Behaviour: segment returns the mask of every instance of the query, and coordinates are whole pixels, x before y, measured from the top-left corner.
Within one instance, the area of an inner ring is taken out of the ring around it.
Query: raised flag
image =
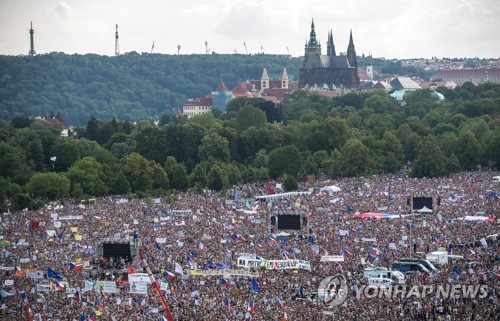
[[[156,240],[155,242],[155,246],[159,251],[161,254],[163,251],[160,245]]]
[[[459,267],[455,266],[453,268],[453,272],[456,276],[457,280],[459,277],[459,276],[461,273],[458,268]]]
[[[174,262],[174,272],[182,275],[183,274],[183,270],[181,265],[177,262]]]
[[[257,281],[256,281],[253,277],[251,282],[252,284],[252,288],[254,293],[260,293],[261,291],[259,286],[258,285]]]
[[[101,217],[97,216],[92,216],[92,220],[93,219],[97,221],[101,220]]]
[[[83,267],[81,263],[76,263],[70,262],[70,270],[73,271],[82,271]]]
[[[336,269],[341,270],[342,269],[342,265],[338,262],[335,262],[335,265]]]
[[[77,290],[74,295],[74,296],[78,303],[79,302],[81,301],[81,296],[79,290]]]
[[[254,305],[252,301],[251,300],[248,304],[247,311],[251,313],[255,312],[254,311]]]
[[[448,255],[452,255],[453,254],[453,250],[451,246],[447,248],[447,251]]]
[[[175,278],[175,277],[174,273],[168,272],[170,271],[165,270],[163,274],[163,278],[164,277],[169,280],[171,280]]]
[[[476,254],[474,250],[470,249],[468,251],[471,256],[474,257],[476,256]]]
[[[64,279],[57,273],[50,268],[48,268],[47,272],[47,276],[48,278],[52,278],[60,280]]]
[[[28,304],[28,299],[27,294],[24,290],[21,294],[22,299],[24,303],[24,304]]]
[[[344,255],[349,256],[347,257],[352,257],[352,253],[350,252],[346,249],[344,251]]]
[[[230,299],[226,298],[225,301],[225,305],[228,309],[231,313],[232,312],[231,301]]]
[[[269,238],[267,239],[270,244],[276,244],[277,243],[275,239],[271,237],[267,237]]]
[[[225,286],[230,287],[233,285],[230,281],[223,278],[221,280],[221,284]]]

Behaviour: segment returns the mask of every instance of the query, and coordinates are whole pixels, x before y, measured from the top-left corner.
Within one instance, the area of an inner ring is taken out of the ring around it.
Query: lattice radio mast
[[[115,39],[115,56],[119,56],[119,37],[118,30],[118,26],[116,23]]]
[[[31,23],[31,27],[29,31],[30,35],[30,49],[28,54],[32,56],[36,54],[34,47],[34,30],[32,26],[32,21]]]

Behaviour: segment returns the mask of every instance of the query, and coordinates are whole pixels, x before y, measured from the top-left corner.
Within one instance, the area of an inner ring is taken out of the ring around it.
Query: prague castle
[[[314,21],[312,21],[309,41],[306,42],[304,60],[299,75],[299,88],[322,87],[328,86],[329,89],[344,88],[354,89],[359,87],[359,79],[357,71],[357,59],[351,30],[350,38],[346,54],[336,54],[335,47],[331,30],[328,35],[327,48],[327,55],[321,55],[321,44],[317,41],[316,36]]]

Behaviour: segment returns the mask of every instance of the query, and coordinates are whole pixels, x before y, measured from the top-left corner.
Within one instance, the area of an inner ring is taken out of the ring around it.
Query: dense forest
[[[216,88],[221,79],[232,89],[238,82],[250,79],[260,79],[264,66],[271,77],[281,77],[284,66],[292,79],[298,75],[301,59],[266,55],[184,55],[140,54],[131,52],[115,57],[92,55],[71,55],[54,53],[34,56],[0,56],[0,118],[10,120],[19,115],[31,117],[48,116],[52,113],[61,115],[66,125],[84,125],[91,116],[104,120],[116,119],[134,121],[140,119],[158,119],[162,115],[171,112],[172,108],[181,108],[187,98],[203,97]]]
[[[161,115],[171,113],[174,108],[180,109],[188,98],[203,97],[216,88],[220,80],[224,81],[229,88],[233,88],[238,82],[253,79],[260,79],[265,66],[271,79],[280,79],[285,66],[291,80],[298,80],[299,69],[302,63],[303,57],[292,58],[272,55],[169,55],[130,52],[116,57],[93,55],[69,55],[62,53],[55,53],[32,56],[0,56],[0,118],[10,121],[17,116],[31,117],[57,115],[69,126],[80,126],[85,124],[91,116],[103,120],[135,121],[139,119],[159,119]],[[401,67],[401,63],[363,57],[358,57],[358,66],[370,64],[385,74],[409,74],[425,76],[426,72],[417,68],[410,69]]]
[[[133,123],[125,120],[90,118],[69,137],[60,137],[60,130],[27,116],[16,116],[10,121],[0,120],[0,196],[2,209],[34,208],[48,201],[69,196],[79,199],[110,194],[175,197],[177,190],[195,189],[223,190],[238,182],[264,182],[270,179],[281,179],[289,191],[297,185],[296,177],[312,175],[331,178],[361,176],[367,177],[379,173],[407,174],[417,177],[431,177],[447,175],[459,171],[500,168],[500,85],[491,83],[479,84],[466,83],[452,90],[441,87],[437,89],[447,98],[441,102],[432,91],[422,89],[405,95],[406,106],[401,106],[384,91],[373,91],[330,98],[298,89],[278,107],[271,107],[262,99],[237,98],[230,102],[223,115],[205,114],[188,120],[164,114],[158,126],[148,119]]]

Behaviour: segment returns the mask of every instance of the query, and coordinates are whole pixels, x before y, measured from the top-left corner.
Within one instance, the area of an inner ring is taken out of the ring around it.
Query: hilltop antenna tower
[[[204,42],[206,50],[205,49],[205,54],[208,54],[209,51],[208,46],[208,42],[206,39],[205,42]]]
[[[246,53],[248,56],[248,50],[245,42],[243,42]]]
[[[118,26],[116,23],[115,39],[115,56],[119,56],[119,37],[118,30]]]
[[[32,22],[30,22],[31,24],[30,31],[29,29],[30,37],[30,49],[28,55],[32,56],[36,54],[34,47],[34,30],[32,26]]]

